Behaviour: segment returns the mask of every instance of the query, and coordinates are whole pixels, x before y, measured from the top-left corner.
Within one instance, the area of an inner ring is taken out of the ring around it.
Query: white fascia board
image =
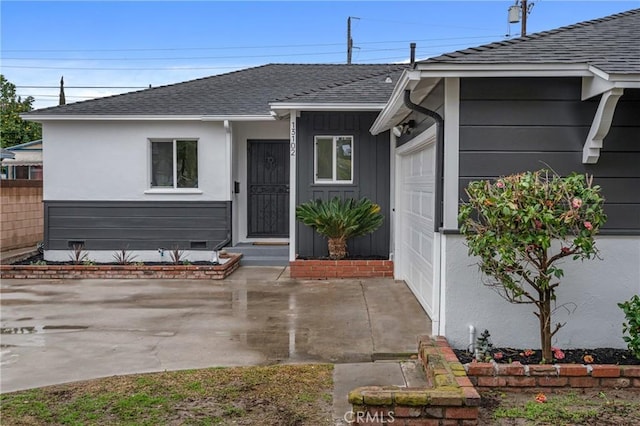
[[[634,73],[628,73],[624,74],[618,73],[608,73],[595,66],[590,65],[588,69],[595,76],[607,81],[613,82],[619,85],[615,87],[625,88],[638,87],[634,84],[640,82],[640,72]]]
[[[593,75],[595,76],[583,78],[582,85],[581,99],[585,100],[615,89],[619,89],[640,88],[640,80],[633,79],[640,76],[629,75],[608,75],[609,78],[602,78],[600,74]]]
[[[640,82],[640,74],[610,74],[610,80],[620,85],[620,87],[629,88],[633,87],[635,88],[639,86]]]
[[[479,77],[484,76],[495,77],[512,76],[516,77],[523,76],[587,76],[591,74],[588,64],[547,64],[525,63],[491,64],[480,63],[470,64],[438,63],[433,63],[429,64],[417,64],[416,70],[420,71],[422,77]]]
[[[404,94],[405,90],[414,88],[419,82],[421,77],[420,73],[413,70],[404,70],[399,79],[387,103],[370,128],[370,132],[374,135],[376,135],[390,129],[394,125],[393,118],[398,111],[404,106]]]
[[[381,110],[385,107],[386,103],[291,103],[285,102],[279,103],[270,103],[270,106],[273,111],[292,110],[303,111],[372,111]]]
[[[78,114],[62,115],[32,115],[22,114],[19,116],[25,120],[37,122],[54,121],[220,121],[222,122],[226,120],[233,121],[271,121],[276,120],[270,115],[240,115],[218,116],[186,115],[82,115]]]

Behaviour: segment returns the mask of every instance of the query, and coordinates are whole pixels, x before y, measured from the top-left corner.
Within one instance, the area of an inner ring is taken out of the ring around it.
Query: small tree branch
[[[548,265],[549,265],[562,258],[575,254],[578,250],[579,249],[575,248],[564,252],[561,252],[557,254],[550,258],[549,262],[548,260]]]
[[[552,337],[567,323],[557,323],[554,329],[551,333],[551,337]]]

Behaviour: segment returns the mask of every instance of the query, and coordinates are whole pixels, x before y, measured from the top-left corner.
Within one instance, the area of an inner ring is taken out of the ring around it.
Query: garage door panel
[[[398,235],[396,261],[400,269],[400,274],[428,314],[433,318],[434,310],[434,289],[433,285],[435,250],[434,232],[435,146],[432,142],[399,157],[398,180],[397,178],[399,199],[397,209],[399,230]]]

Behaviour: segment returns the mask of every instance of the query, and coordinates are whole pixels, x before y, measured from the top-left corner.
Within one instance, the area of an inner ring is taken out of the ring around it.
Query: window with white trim
[[[198,159],[197,150],[198,140],[193,140],[172,139],[174,140],[151,140],[151,188],[198,188]]]
[[[353,183],[353,153],[354,143],[353,136],[315,136],[314,160],[315,183]]]

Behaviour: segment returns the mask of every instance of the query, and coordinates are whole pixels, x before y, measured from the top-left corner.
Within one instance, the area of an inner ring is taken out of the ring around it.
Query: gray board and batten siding
[[[196,201],[182,202],[160,201],[44,201],[45,223],[44,248],[48,250],[69,250],[74,243],[83,243],[85,250],[155,250],[159,248],[172,249],[176,247],[187,250],[213,250],[230,238],[231,232],[231,201],[200,202]]]
[[[390,241],[390,136],[388,131],[375,136],[371,135],[369,129],[377,116],[378,112],[302,112],[297,121],[298,134],[297,139],[297,185],[296,196],[298,204],[317,199],[327,200],[334,197],[359,199],[365,197],[380,205],[384,220],[382,226],[372,234],[347,241],[349,256],[376,256],[388,258]],[[314,136],[354,136],[353,184],[314,184]],[[328,257],[327,239],[296,220],[296,253],[302,257]]]
[[[581,78],[463,78],[460,83],[460,176],[459,185],[461,198],[466,199],[464,189],[471,180],[488,179],[523,171],[549,168],[563,176],[573,172],[593,174],[595,184],[601,185],[608,219],[602,230],[602,234],[640,234],[640,89],[626,89],[617,106],[610,132],[604,140],[604,146],[597,164],[582,164],[583,147],[601,97],[581,101]]]

